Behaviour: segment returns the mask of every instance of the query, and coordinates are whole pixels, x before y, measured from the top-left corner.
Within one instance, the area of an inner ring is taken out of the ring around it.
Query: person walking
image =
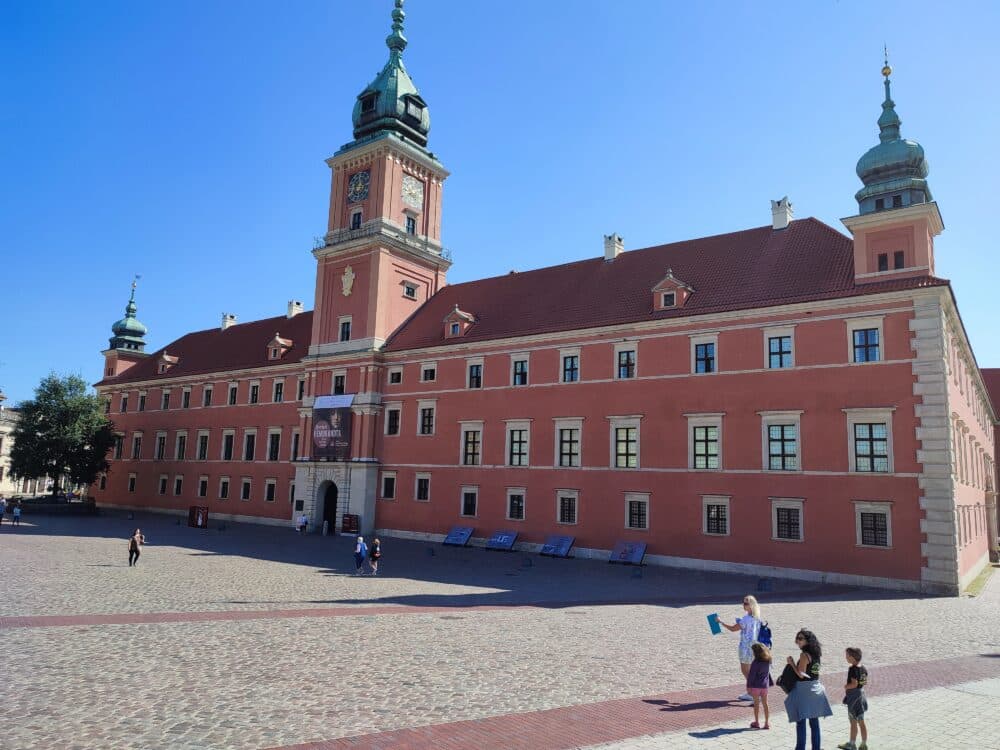
[[[376,575],[377,574],[379,562],[381,557],[380,540],[376,537],[372,543],[369,553],[369,562],[371,569],[371,575]]]
[[[754,721],[750,725],[750,729],[760,729],[769,730],[769,710],[767,698],[768,688],[773,682],[770,675],[770,670],[772,658],[769,649],[761,643],[757,642],[752,644],[752,649],[754,656],[747,678],[747,691],[753,698]],[[761,706],[763,707],[764,719],[763,727],[759,723]]]
[[[356,567],[356,575],[362,575],[364,562],[367,556],[367,547],[362,536],[358,536],[357,538],[354,556]]]
[[[307,533],[308,523],[308,516],[304,513],[302,513],[299,518],[299,522],[301,529],[301,533]]]
[[[20,500],[17,500],[13,508],[13,518],[12,522],[14,526],[19,526],[21,517],[22,509]]]
[[[3,518],[6,511],[7,502],[4,496],[0,495],[0,526],[2,526]]]
[[[128,560],[129,567],[136,566],[141,553],[141,547],[145,542],[145,538],[140,529],[136,528],[133,534],[129,539],[128,546]]]
[[[795,635],[795,641],[800,650],[798,660],[789,655],[787,662],[794,670],[799,680],[785,699],[785,707],[789,722],[796,724],[796,743],[795,750],[806,750],[806,724],[808,720],[812,750],[821,750],[821,736],[819,718],[832,715],[832,710],[822,684],[819,680],[822,655],[821,645],[814,633],[803,628]]]
[[[867,740],[868,736],[865,715],[868,709],[868,705],[865,689],[868,679],[867,669],[861,664],[862,658],[862,650],[855,647],[849,647],[844,651],[849,667],[843,703],[847,706],[848,716],[850,724],[850,740],[837,746],[841,750],[868,750]],[[860,745],[855,744],[859,729],[861,738]]]
[[[753,643],[757,641],[761,623],[761,610],[759,604],[754,596],[748,595],[743,598],[744,615],[736,620],[734,624],[728,624],[719,620],[720,625],[730,631],[741,633],[738,649],[739,662],[744,679],[748,676],[751,664],[754,660],[753,652],[751,647]],[[737,700],[754,700],[748,692],[740,696]]]

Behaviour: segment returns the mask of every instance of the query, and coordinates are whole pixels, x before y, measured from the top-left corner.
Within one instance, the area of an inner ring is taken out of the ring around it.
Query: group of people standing
[[[11,513],[12,517],[12,525],[19,526],[22,512],[21,504],[20,500],[14,500],[12,503]],[[0,525],[2,525],[4,516],[6,514],[8,505],[6,498],[0,495]]]
[[[784,704],[788,720],[796,725],[796,750],[806,750],[807,724],[811,740],[811,750],[821,750],[821,733],[819,719],[833,714],[824,688],[819,679],[822,663],[822,647],[814,632],[801,628],[794,636],[799,655],[787,657],[785,670],[778,681],[787,694]],[[743,600],[744,615],[731,624],[718,621],[727,630],[740,633],[739,659],[747,690],[738,700],[753,700],[754,721],[749,726],[753,729],[770,729],[767,695],[769,686],[774,683],[770,673],[772,663],[770,630],[761,616],[761,608],[755,597],[749,594]],[[837,746],[842,750],[868,750],[865,717],[868,706],[865,688],[868,678],[867,669],[861,664],[862,650],[849,646],[844,653],[849,666],[844,698],[850,723],[850,740]],[[760,638],[764,632],[769,637]],[[762,710],[764,722],[760,723]]]

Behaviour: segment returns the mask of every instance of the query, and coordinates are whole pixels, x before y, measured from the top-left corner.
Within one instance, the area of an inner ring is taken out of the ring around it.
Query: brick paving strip
[[[467,721],[433,725],[291,745],[273,747],[268,750],[418,750],[427,748],[465,750],[471,746],[479,750],[567,750],[637,737],[718,725],[751,717],[750,704],[735,701],[734,696],[743,689],[742,683],[731,686],[624,699]],[[917,691],[1000,677],[1000,654],[993,654],[874,667],[868,692],[871,697]],[[845,675],[838,673],[824,677],[823,681],[833,704],[841,696]],[[774,724],[787,722],[782,705],[784,696],[780,688],[773,688],[770,697]]]

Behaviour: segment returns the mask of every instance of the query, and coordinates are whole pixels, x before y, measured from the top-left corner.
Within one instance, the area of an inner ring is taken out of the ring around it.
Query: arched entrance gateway
[[[333,481],[326,481],[321,484],[317,490],[317,530],[321,530],[324,522],[328,522],[329,533],[333,534],[336,530],[338,506],[338,487]]]

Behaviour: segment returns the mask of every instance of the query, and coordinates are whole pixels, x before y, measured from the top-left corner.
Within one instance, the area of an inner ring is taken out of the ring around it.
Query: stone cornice
[[[944,229],[943,220],[936,202],[931,202],[912,205],[908,207],[853,216],[840,219],[853,236],[858,229],[865,229],[923,218],[927,219],[933,236],[939,235]]]
[[[390,155],[416,176],[443,182],[450,174],[436,158],[421,149],[393,136],[387,136],[354,147],[348,146],[326,160],[326,164],[335,172],[344,169],[353,169],[367,165],[381,157]]]

